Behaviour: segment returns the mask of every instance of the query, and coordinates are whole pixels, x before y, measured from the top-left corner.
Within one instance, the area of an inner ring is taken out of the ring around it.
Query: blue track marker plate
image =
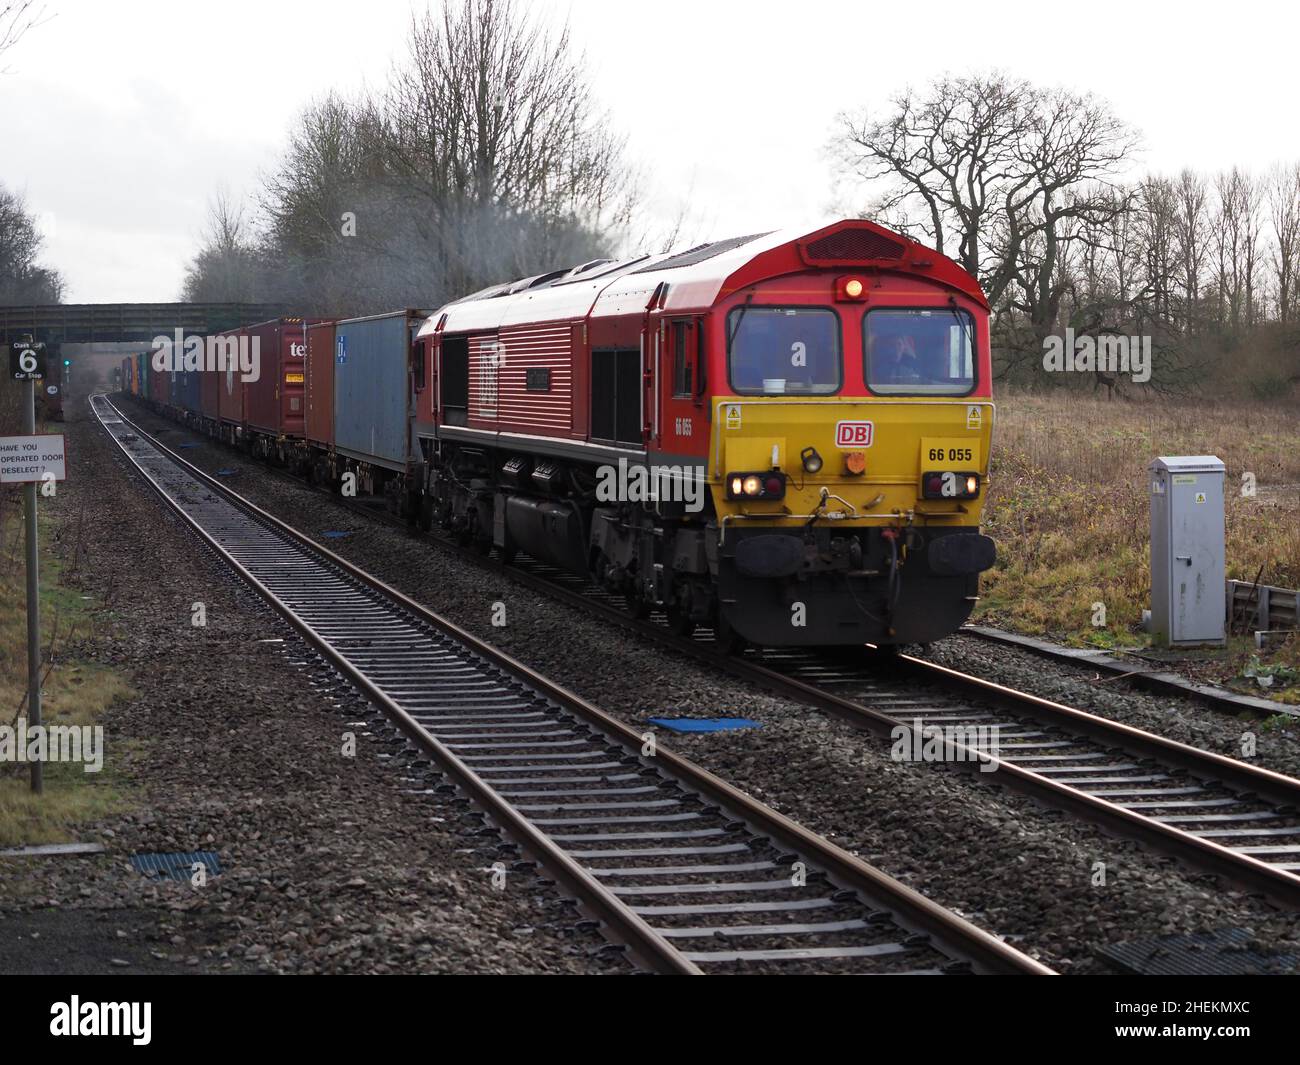
[[[703,733],[762,727],[761,723],[748,718],[663,718],[654,717],[646,719],[651,724],[681,733]]]

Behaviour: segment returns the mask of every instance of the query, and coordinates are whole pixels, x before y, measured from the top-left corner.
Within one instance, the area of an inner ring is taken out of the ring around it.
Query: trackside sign
[[[51,475],[55,481],[66,480],[65,451],[65,440],[63,434],[40,434],[29,436],[10,436],[0,437],[0,483],[24,483],[46,481]]]

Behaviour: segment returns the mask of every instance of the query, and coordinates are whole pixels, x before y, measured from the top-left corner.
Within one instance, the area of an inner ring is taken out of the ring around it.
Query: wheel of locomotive
[[[746,640],[731,625],[719,607],[716,614],[713,624],[715,648],[723,654],[737,654],[746,647]]]
[[[650,616],[652,607],[640,595],[633,591],[625,593],[624,598],[626,608],[633,619],[644,620]]]

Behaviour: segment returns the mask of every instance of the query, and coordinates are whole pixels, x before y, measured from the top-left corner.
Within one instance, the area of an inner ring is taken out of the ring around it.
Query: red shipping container
[[[200,409],[202,416],[215,422],[220,420],[220,393],[224,388],[224,375],[215,370],[206,368],[199,373],[199,381]]]
[[[258,378],[245,384],[245,419],[250,429],[274,435],[299,438],[303,437],[305,378],[305,324],[303,318],[283,318],[251,326],[246,330],[251,351],[255,340],[258,344],[260,371]]]
[[[159,406],[167,406],[170,402],[170,374],[165,371],[159,371],[153,366],[151,357],[147,357],[147,371],[149,380],[147,396]]]
[[[241,381],[241,376],[237,369],[228,369],[223,373],[218,372],[218,408],[221,421],[238,425],[244,422],[244,395],[245,387]],[[237,340],[245,335],[245,331],[237,329],[218,334],[223,337],[231,337]]]
[[[312,443],[328,447],[334,443],[333,397],[336,329],[334,321],[310,324],[307,329],[306,377],[305,386],[305,438]]]

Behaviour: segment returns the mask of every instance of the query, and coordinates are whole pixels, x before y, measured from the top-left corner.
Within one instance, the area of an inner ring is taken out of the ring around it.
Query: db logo
[[[840,448],[863,448],[870,447],[873,442],[874,427],[871,421],[839,421],[836,426],[836,446]]]

